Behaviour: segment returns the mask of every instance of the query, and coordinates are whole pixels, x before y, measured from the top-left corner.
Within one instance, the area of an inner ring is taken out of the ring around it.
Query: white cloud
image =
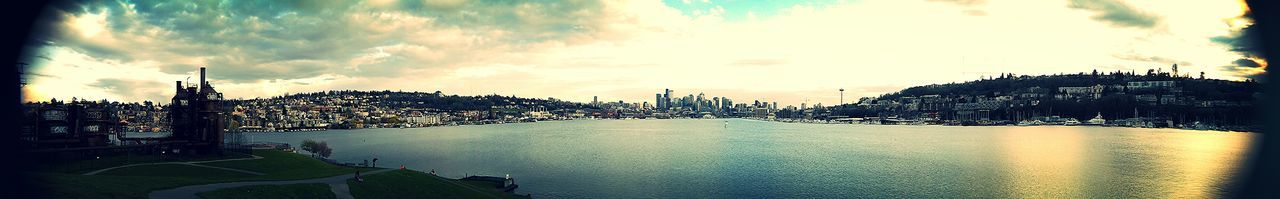
[[[345,89],[441,91],[466,95],[497,94],[589,101],[592,96],[630,101],[648,101],[664,87],[683,92],[705,91],[711,96],[727,96],[743,103],[758,99],[793,104],[803,102],[833,104],[838,100],[837,88],[847,88],[846,99],[878,94],[909,86],[965,81],[1006,72],[1021,74],[1081,73],[1095,69],[1145,70],[1178,62],[1191,64],[1182,68],[1191,74],[1204,71],[1214,78],[1240,79],[1239,74],[1219,70],[1240,56],[1208,38],[1231,34],[1226,19],[1241,15],[1240,7],[1230,2],[1186,1],[1128,1],[1129,5],[1161,18],[1152,28],[1117,27],[1095,19],[1096,12],[1070,8],[1065,1],[994,0],[960,4],[923,1],[871,0],[825,6],[796,5],[764,17],[748,11],[746,20],[725,20],[725,8],[717,5],[689,16],[658,1],[605,1],[597,5],[521,4],[490,11],[466,1],[425,1],[421,3],[457,10],[429,16],[393,8],[395,2],[367,2],[331,18],[309,19],[305,13],[274,19],[251,18],[223,25],[242,32],[209,30],[216,41],[183,40],[182,34],[164,26],[143,23],[138,14],[127,12],[122,20],[103,13],[74,15],[62,26],[76,35],[58,43],[82,45],[75,49],[103,49],[127,54],[128,59],[96,57],[68,48],[55,48],[49,54],[55,61],[40,64],[39,74],[63,74],[54,79],[42,77],[28,89],[36,98],[74,96],[136,101],[146,97],[123,96],[90,85],[108,78],[161,82],[147,92],[169,93],[172,81],[187,77],[164,72],[169,64],[199,65],[222,63],[229,66],[209,66],[213,74],[262,74],[235,80],[213,80],[219,90],[232,97],[266,97],[285,93]],[[121,20],[132,28],[125,31],[111,30],[107,24]],[[262,39],[280,31],[289,37]],[[314,35],[319,41],[296,39]],[[190,65],[177,71],[195,71]],[[273,58],[284,54],[299,58]],[[247,41],[271,44],[238,44]]]

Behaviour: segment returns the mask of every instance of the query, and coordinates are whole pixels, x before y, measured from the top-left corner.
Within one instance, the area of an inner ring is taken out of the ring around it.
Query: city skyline
[[[1096,71],[1142,71],[1180,64],[1184,74],[1206,73],[1210,78],[1240,80],[1258,74],[1267,63],[1232,46],[1249,21],[1240,17],[1247,10],[1237,1],[1204,2],[1096,1],[1075,0],[1056,2],[983,1],[835,1],[752,4],[719,1],[502,3],[479,1],[379,1],[294,5],[275,2],[210,4],[95,2],[51,7],[28,48],[27,101],[79,98],[119,101],[168,101],[172,81],[186,80],[200,65],[224,72],[209,77],[230,100],[332,90],[395,90],[563,99],[578,102],[603,101],[654,102],[655,89],[700,92],[744,101],[760,100],[785,104],[839,104],[839,89],[846,89],[845,103],[914,86],[966,81],[1008,73],[1032,75]]]

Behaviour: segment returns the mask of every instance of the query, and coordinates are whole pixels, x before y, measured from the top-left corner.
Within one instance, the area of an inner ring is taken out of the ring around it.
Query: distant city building
[[[665,109],[665,101],[662,93],[657,93],[659,94],[655,94],[655,103],[654,103],[657,109]]]
[[[1094,85],[1096,86],[1078,87],[1059,87],[1059,94],[1054,97],[1059,100],[1078,99],[1098,99],[1102,97],[1103,91],[1105,87],[1101,85]]]
[[[1176,86],[1176,81],[1133,81],[1127,83],[1126,89],[1134,90],[1135,89],[1145,89],[1166,88],[1172,88]]]

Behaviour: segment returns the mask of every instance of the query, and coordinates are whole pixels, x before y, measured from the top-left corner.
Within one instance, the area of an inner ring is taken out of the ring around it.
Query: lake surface
[[[401,165],[426,172],[434,168],[441,177],[460,178],[467,174],[499,176],[510,174],[520,186],[516,193],[531,194],[536,198],[955,198],[1213,198],[1229,193],[1259,134],[1163,129],[1045,126],[1011,127],[896,126],[780,123],[738,119],[690,120],[591,120],[401,129],[336,130],[321,132],[278,133],[251,133],[249,141],[287,142],[296,146],[304,139],[324,140],[334,148],[333,158],[350,163],[378,157],[380,167],[394,168]]]

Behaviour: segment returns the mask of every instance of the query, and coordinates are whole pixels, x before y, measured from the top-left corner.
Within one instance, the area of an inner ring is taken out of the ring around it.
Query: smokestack
[[[183,89],[182,85],[182,81],[176,81],[176,90],[179,92],[181,92]]]
[[[205,71],[206,71],[205,67],[200,67],[200,91],[202,91],[206,84]]]

